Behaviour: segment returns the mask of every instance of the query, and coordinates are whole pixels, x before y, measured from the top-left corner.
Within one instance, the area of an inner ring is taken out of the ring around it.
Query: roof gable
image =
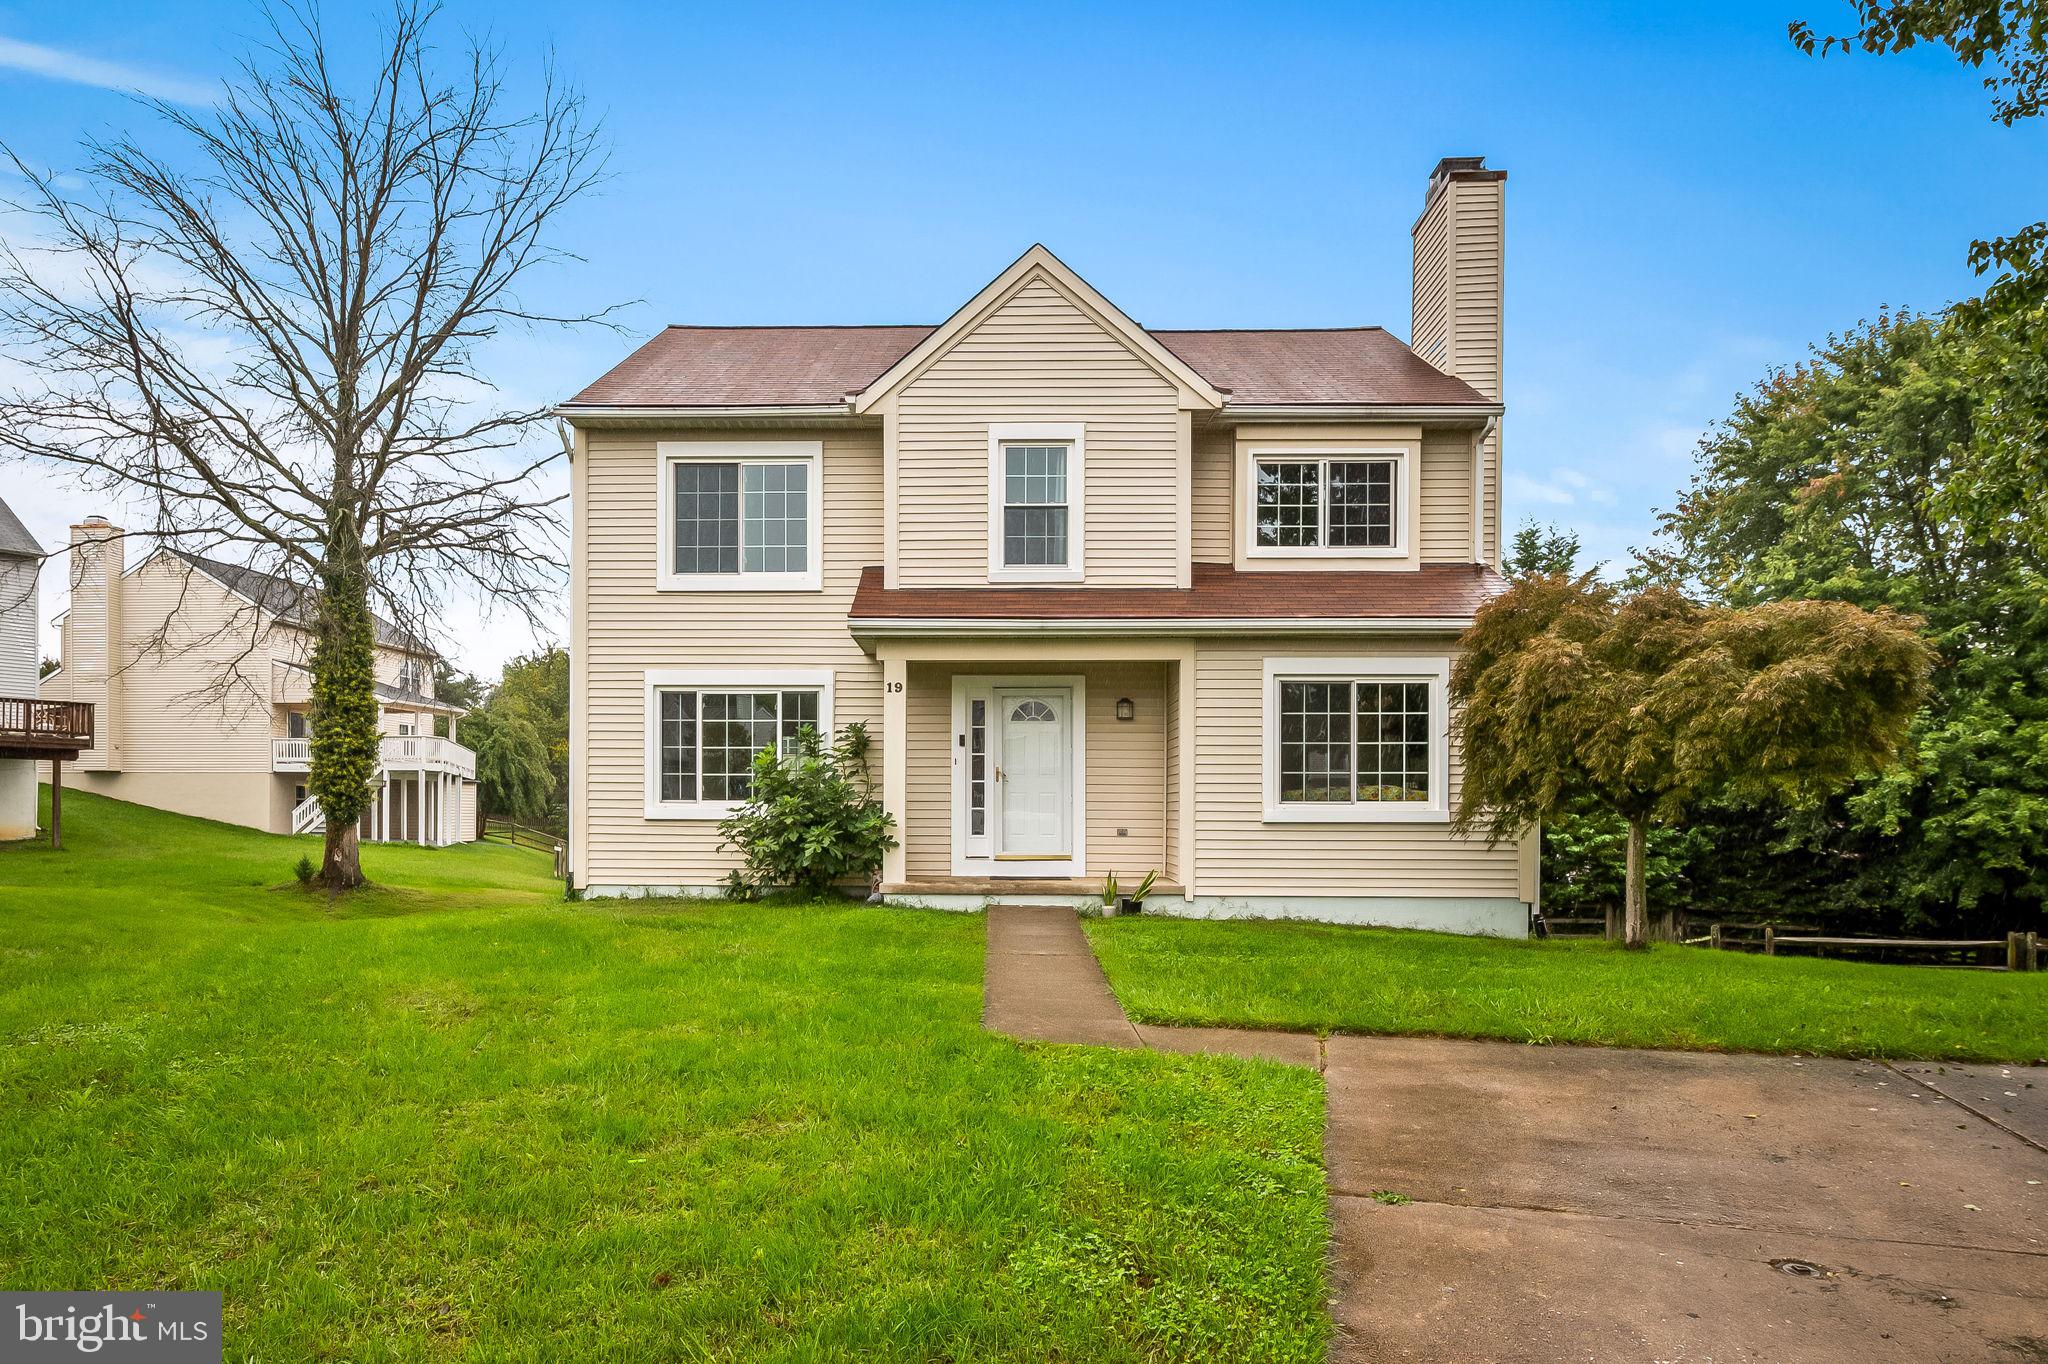
[[[1042,245],[1034,245],[944,322],[904,354],[853,399],[854,413],[869,413],[928,368],[1023,290],[1040,281],[1055,290],[1179,390],[1182,407],[1214,410],[1222,407],[1226,397],[1188,364],[1122,312]]]

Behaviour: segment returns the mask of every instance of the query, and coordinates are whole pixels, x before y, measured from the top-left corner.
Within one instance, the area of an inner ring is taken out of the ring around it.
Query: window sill
[[[996,583],[1076,583],[1084,581],[1083,571],[1079,568],[1054,567],[1050,568],[1038,568],[992,567],[988,574],[988,581]]]
[[[745,574],[657,575],[656,590],[667,592],[783,592],[816,591],[823,589],[819,574]]]
[[[1309,823],[1384,824],[1402,823],[1447,824],[1451,821],[1447,809],[1440,806],[1389,802],[1379,803],[1332,802],[1271,804],[1264,806],[1264,823]]]
[[[1382,559],[1399,559],[1409,557],[1406,547],[1336,548],[1250,546],[1244,550],[1245,558],[1319,560]]]
[[[744,802],[697,801],[693,802],[666,802],[649,804],[645,807],[644,818],[651,821],[703,821],[722,820],[741,808]]]

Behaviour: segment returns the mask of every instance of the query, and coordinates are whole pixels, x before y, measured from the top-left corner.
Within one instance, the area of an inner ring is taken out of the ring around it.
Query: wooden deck
[[[18,697],[0,697],[0,757],[56,760],[75,759],[80,752],[92,746],[94,738],[94,715],[91,703]]]

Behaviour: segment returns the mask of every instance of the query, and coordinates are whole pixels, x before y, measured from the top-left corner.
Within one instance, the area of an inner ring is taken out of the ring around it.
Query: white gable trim
[[[1030,281],[1041,277],[1065,295],[1095,322],[1179,390],[1181,406],[1214,410],[1224,407],[1225,396],[1040,244],[1034,245],[900,360],[853,399],[854,414],[867,414],[931,365]]]

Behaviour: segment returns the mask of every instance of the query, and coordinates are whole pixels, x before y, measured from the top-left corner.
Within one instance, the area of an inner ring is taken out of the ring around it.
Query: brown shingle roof
[[[570,401],[570,406],[707,407],[834,404],[872,383],[935,329],[925,326],[674,327],[662,331]],[[1461,380],[1441,373],[1380,327],[1312,330],[1161,331],[1150,333],[1238,405],[1287,404],[1434,405],[1483,404],[1488,400]]]
[[[865,567],[848,615],[855,626],[864,620],[1165,620],[1466,619],[1507,588],[1501,575],[1482,565],[1426,565],[1416,570],[1242,572],[1227,564],[1194,563],[1189,589],[1049,587],[884,588],[881,568]]]

